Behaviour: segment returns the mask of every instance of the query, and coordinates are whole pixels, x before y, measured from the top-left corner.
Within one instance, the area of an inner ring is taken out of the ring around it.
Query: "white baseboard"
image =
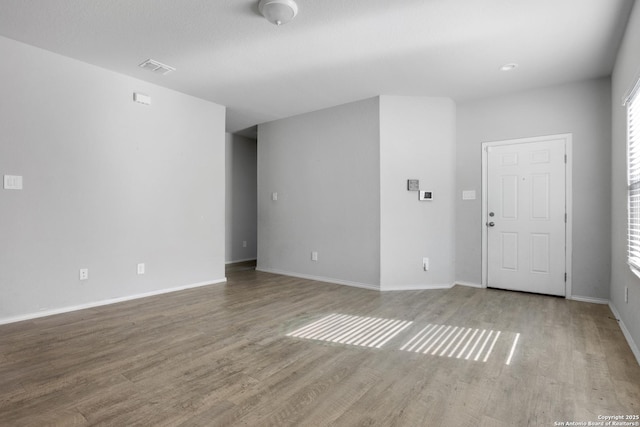
[[[226,265],[238,263],[242,262],[255,261],[258,259],[254,258],[246,258],[248,259],[233,260],[229,261],[225,261],[225,263]]]
[[[427,290],[449,289],[454,285],[450,284],[439,284],[427,285],[423,284],[407,285],[403,285],[389,289],[382,289],[377,286],[369,284],[338,279],[304,274],[275,269],[257,267],[256,270],[258,271],[294,277],[317,281],[360,288],[383,292],[404,291]]]
[[[460,281],[456,281],[454,284],[454,285],[458,285],[475,288],[483,288],[485,287],[481,284],[479,284],[471,282]]]
[[[392,288],[385,288],[379,289],[383,292],[406,291],[431,290],[435,290],[448,289],[452,288],[453,284],[434,284],[430,285],[424,284],[416,284],[412,285],[404,285],[396,286]]]
[[[194,288],[224,283],[228,280],[224,278],[172,288],[159,290],[138,294],[98,301],[88,303],[74,306],[70,306],[54,309],[44,310],[39,312],[4,318],[0,318],[0,325],[12,323],[65,313],[112,304],[153,296]]]
[[[618,311],[611,301],[607,304],[614,315],[626,339],[628,344],[638,363],[640,366],[640,350],[634,340],[626,326],[622,320]]]
[[[611,302],[607,299],[595,298],[591,297],[587,297],[575,295],[571,295],[566,298],[575,301],[591,303],[598,304],[608,304]]]
[[[358,282],[349,281],[338,279],[319,276],[316,276],[298,273],[275,269],[264,268],[260,267],[256,267],[257,272],[258,271],[305,279],[329,283],[348,286],[361,288],[370,290],[374,290],[379,291],[379,287],[369,284]]]

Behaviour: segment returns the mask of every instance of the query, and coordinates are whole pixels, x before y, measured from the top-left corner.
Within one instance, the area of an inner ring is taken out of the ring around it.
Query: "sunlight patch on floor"
[[[520,335],[518,332],[515,337],[512,345],[511,350],[508,357],[506,362],[505,363],[506,365],[510,365],[514,354],[515,349],[516,349]]]
[[[511,365],[521,333],[504,332],[497,330],[436,324],[428,324],[398,348],[402,351],[462,360],[486,363],[494,353],[498,353],[498,357],[506,357],[505,365]],[[381,348],[415,322],[409,321],[372,317],[366,317],[334,313],[302,326],[285,336],[335,343],[374,348]]]
[[[367,347],[380,348],[414,322],[371,317],[366,317],[338,314],[331,314],[286,335],[288,336],[300,338]]]
[[[493,330],[461,327],[449,325],[428,324],[401,347],[401,350],[418,353],[434,355],[451,358],[485,362],[489,359],[498,340],[502,332]]]

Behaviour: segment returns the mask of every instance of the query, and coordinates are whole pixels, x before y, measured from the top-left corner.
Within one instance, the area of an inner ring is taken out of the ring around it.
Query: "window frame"
[[[626,108],[626,115],[627,191],[627,262],[632,271],[640,277],[640,89],[640,77],[622,103]]]

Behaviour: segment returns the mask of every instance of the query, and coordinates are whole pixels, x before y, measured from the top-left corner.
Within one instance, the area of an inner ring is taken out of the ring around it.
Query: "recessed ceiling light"
[[[501,71],[510,71],[515,69],[519,66],[518,65],[517,63],[510,63],[506,64],[501,67],[500,68]]]

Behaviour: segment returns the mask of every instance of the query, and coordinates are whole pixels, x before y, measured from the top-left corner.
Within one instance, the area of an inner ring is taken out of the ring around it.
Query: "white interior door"
[[[566,185],[565,168],[565,140],[551,137],[547,140],[487,147],[486,205],[487,251],[487,286],[497,288],[565,296],[566,205],[565,200]]]

